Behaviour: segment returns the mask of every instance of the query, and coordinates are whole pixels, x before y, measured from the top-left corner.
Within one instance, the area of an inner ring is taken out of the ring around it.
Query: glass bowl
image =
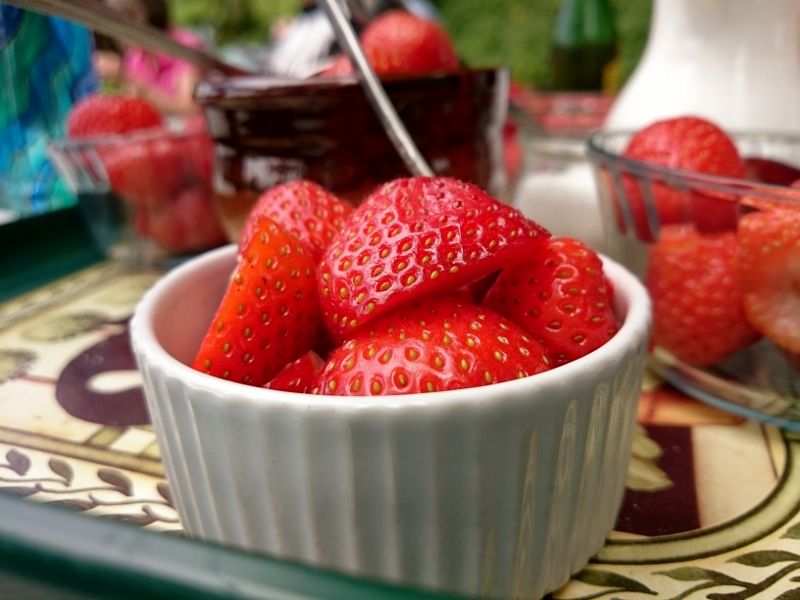
[[[52,142],[48,150],[54,164],[77,196],[79,210],[96,242],[108,257],[134,265],[146,266],[169,262],[179,257],[217,246],[226,241],[212,202],[211,184],[213,163],[212,143],[201,123],[179,128],[156,128],[127,133]]]
[[[751,213],[774,213],[778,211],[800,211],[800,190],[749,179],[734,179],[688,172],[632,160],[621,156],[632,132],[604,131],[590,136],[587,145],[588,157],[593,166],[605,236],[605,252],[625,265],[647,283],[651,253],[669,227],[690,228],[700,236],[732,235],[737,245],[734,256],[736,285],[750,294],[743,278],[741,222]],[[800,356],[794,348],[783,348],[765,335],[754,342],[708,365],[691,364],[675,356],[685,354],[682,348],[669,348],[654,342],[648,362],[654,371],[676,387],[700,400],[741,415],[800,431]],[[762,175],[782,175],[788,182],[800,161],[800,136],[750,132],[732,134],[733,138],[748,167],[761,164]],[[669,193],[681,223],[661,223],[655,201]],[[800,322],[800,301],[791,311],[787,318]],[[660,319],[656,302],[654,323]],[[799,235],[794,246],[800,248]]]
[[[380,123],[355,77],[320,77],[298,80],[245,76],[200,82],[194,96],[203,109],[215,147],[215,192],[219,210],[230,239],[235,241],[250,208],[264,190],[291,179],[308,178],[356,205],[377,185],[409,173]],[[467,70],[416,77],[385,78],[382,82],[399,115],[436,174],[444,174],[470,181],[499,196],[505,192],[506,180],[503,165],[502,132],[508,105],[508,73],[502,69]]]

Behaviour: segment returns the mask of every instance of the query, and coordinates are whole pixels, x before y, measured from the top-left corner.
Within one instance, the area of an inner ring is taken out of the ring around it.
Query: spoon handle
[[[150,51],[168,54],[192,64],[204,71],[212,71],[227,75],[238,75],[247,74],[244,70],[226,63],[212,55],[181,44],[165,33],[149,25],[139,24],[126,19],[118,13],[96,0],[9,0],[5,3],[24,9],[61,18],[81,24],[92,30]]]
[[[393,144],[409,170],[412,174],[430,176],[433,172],[411,137],[366,58],[354,31],[338,0],[322,0],[321,4],[330,20],[340,45],[344,48],[355,67],[361,84],[371,104]]]

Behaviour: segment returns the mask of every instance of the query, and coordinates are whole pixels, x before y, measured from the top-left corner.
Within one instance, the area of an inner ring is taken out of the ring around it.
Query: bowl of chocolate
[[[262,192],[277,184],[300,178],[312,180],[356,205],[379,183],[409,173],[378,119],[346,59],[340,59],[319,76],[302,79],[248,76],[202,81],[195,90],[195,100],[202,106],[215,147],[214,189],[218,210],[230,239],[235,241],[247,214]],[[507,109],[508,74],[504,69],[471,69],[463,67],[443,36],[430,29],[431,24],[406,24],[402,27],[423,28],[418,44],[430,48],[432,35],[439,51],[418,53],[412,43],[398,43],[388,38],[400,29],[393,20],[409,18],[394,12],[377,19],[362,34],[362,46],[405,126],[434,171],[478,184],[496,195],[503,196],[505,181],[502,148],[502,131]],[[370,43],[376,31],[380,40]]]

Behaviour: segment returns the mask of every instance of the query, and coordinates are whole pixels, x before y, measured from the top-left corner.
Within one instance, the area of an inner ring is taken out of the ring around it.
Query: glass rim
[[[669,167],[626,157],[608,148],[608,142],[629,137],[634,134],[635,130],[602,130],[591,134],[586,141],[586,158],[598,169],[605,167],[620,174],[628,175],[638,179],[653,180],[679,189],[700,187],[724,194],[732,194],[736,196],[756,196],[800,207],[800,189],[726,176],[701,173]],[[750,140],[769,140],[794,145],[800,150],[800,135],[787,133],[769,132],[741,131],[728,133],[735,142]],[[794,191],[791,196],[786,193]]]

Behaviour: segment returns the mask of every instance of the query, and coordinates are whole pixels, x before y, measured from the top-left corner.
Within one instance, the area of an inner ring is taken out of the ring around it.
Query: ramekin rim
[[[556,388],[587,371],[599,370],[609,363],[618,361],[636,341],[648,338],[651,322],[651,308],[649,296],[641,282],[622,265],[603,255],[604,269],[617,294],[625,291],[625,317],[618,332],[603,346],[579,359],[545,372],[523,378],[477,387],[417,394],[376,396],[342,396],[305,394],[267,389],[224,380],[198,371],[176,359],[160,345],[154,330],[151,317],[161,297],[178,281],[216,261],[227,260],[236,253],[236,246],[231,244],[202,254],[169,271],[150,288],[137,305],[130,323],[130,339],[137,362],[144,360],[150,368],[156,368],[171,378],[181,380],[185,387],[205,392],[198,397],[206,397],[210,394],[235,404],[292,405],[303,408],[327,408],[337,410],[393,410],[404,407],[433,407],[442,408],[462,404],[481,403],[486,395],[480,392],[490,389],[496,390],[495,395],[513,395],[530,390],[532,377],[538,381],[537,388]]]

